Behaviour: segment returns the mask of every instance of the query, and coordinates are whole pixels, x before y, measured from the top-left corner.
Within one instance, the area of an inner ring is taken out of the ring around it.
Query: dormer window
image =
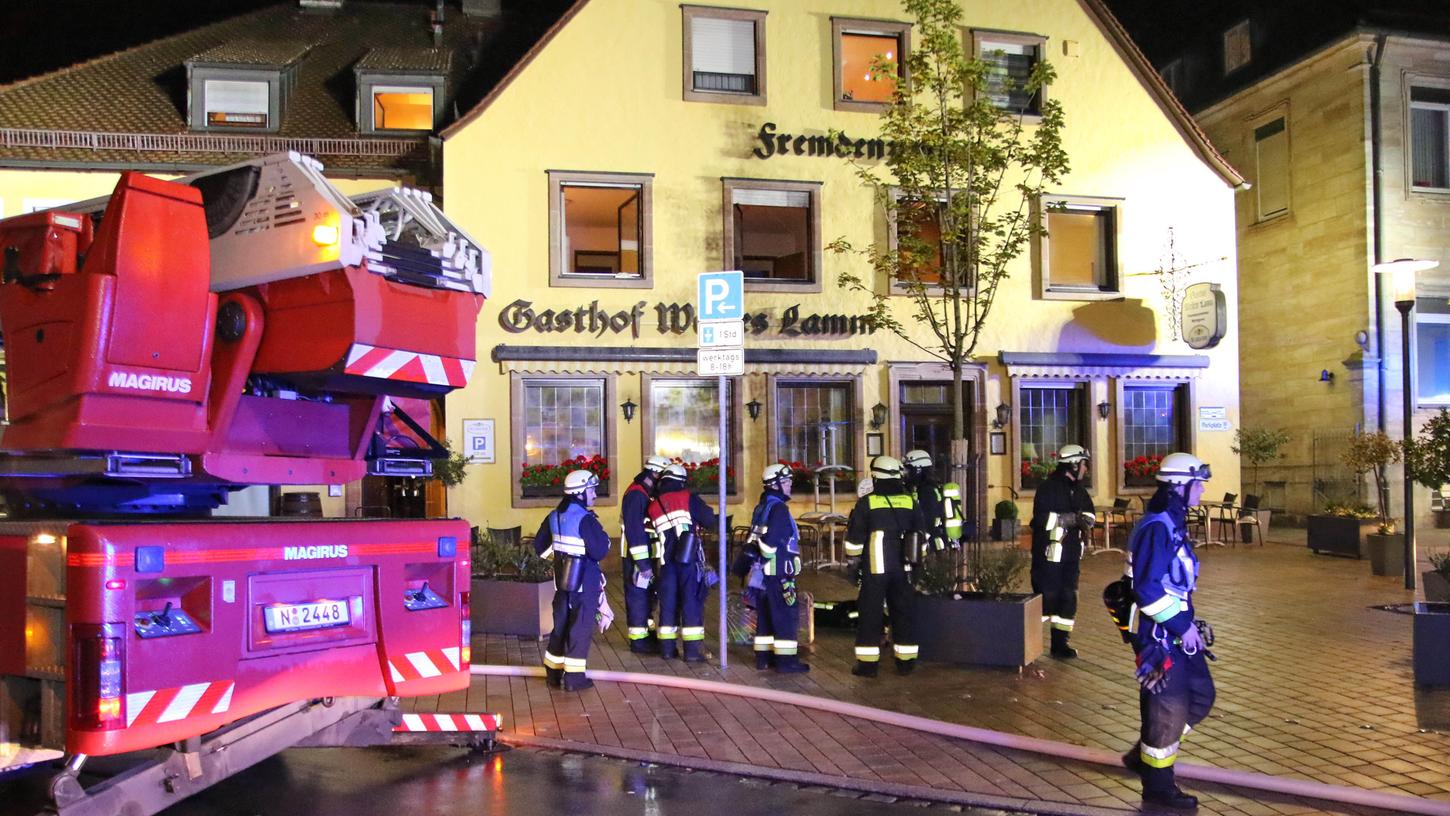
[[[450,62],[450,53],[440,49],[390,47],[371,49],[354,67],[358,90],[357,111],[359,131],[363,133],[428,132],[437,128],[444,105],[446,80]]]
[[[310,46],[299,42],[270,42],[238,40],[202,52],[186,62],[188,78],[188,117],[192,130],[275,132],[280,128],[287,97],[293,85],[297,66]]]

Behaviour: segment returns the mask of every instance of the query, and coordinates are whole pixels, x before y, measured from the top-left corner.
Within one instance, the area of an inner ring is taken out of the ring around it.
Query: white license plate
[[[347,600],[328,600],[315,602],[291,604],[274,604],[263,608],[265,628],[269,633],[307,630],[325,628],[347,625],[351,621]]]

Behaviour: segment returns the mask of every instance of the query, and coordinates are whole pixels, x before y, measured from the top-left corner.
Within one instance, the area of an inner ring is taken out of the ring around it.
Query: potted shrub
[[[1309,515],[1307,527],[1307,546],[1312,552],[1351,556],[1360,559],[1363,555],[1361,542],[1363,533],[1375,517],[1375,511],[1363,504],[1337,504],[1331,503],[1320,513]]]
[[[1012,500],[1004,499],[996,504],[994,508],[994,517],[991,530],[992,540],[1001,541],[1014,541],[1020,532],[1019,515],[1018,505]]]
[[[552,602],[554,587],[552,563],[535,555],[530,545],[520,546],[497,540],[475,526],[472,530],[471,560],[472,564],[470,619],[473,632],[523,636],[540,639],[552,633]]]
[[[982,550],[966,564],[971,580],[962,582],[956,554],[949,552],[928,554],[917,580],[918,638],[922,660],[983,665],[1021,667],[1035,661],[1043,652],[1041,595],[1014,591],[1030,564],[1030,555],[1014,546]]]
[[[1367,472],[1374,476],[1376,507],[1376,531],[1365,536],[1365,547],[1370,557],[1372,574],[1387,576],[1404,575],[1404,536],[1396,531],[1397,520],[1388,516],[1389,498],[1388,485],[1385,469],[1390,464],[1401,460],[1401,446],[1382,432],[1355,434],[1341,458],[1344,464],[1361,476]]]
[[[1445,486],[1450,485],[1450,411],[1442,408],[1424,424],[1419,434],[1405,440],[1403,447],[1405,464],[1410,476],[1418,483],[1440,493],[1442,506],[1436,511],[1436,526],[1442,528],[1450,526],[1450,506],[1446,505]]]
[[[1426,601],[1444,603],[1450,603],[1450,552],[1433,553],[1428,556],[1431,565],[1431,569],[1422,573],[1422,585]]]

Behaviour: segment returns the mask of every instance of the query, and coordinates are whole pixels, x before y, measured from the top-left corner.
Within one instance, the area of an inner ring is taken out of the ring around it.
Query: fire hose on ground
[[[721,694],[816,710],[945,737],[1068,760],[1121,768],[1120,756],[1109,751],[948,722],[799,693],[681,676],[601,670],[590,670],[591,680],[647,685]],[[1433,816],[1450,816],[1450,802],[1313,781],[1190,763],[1177,763],[1176,774],[1182,778],[1227,786],[1352,805]],[[470,672],[480,676],[543,677],[543,668],[517,666],[473,665]]]

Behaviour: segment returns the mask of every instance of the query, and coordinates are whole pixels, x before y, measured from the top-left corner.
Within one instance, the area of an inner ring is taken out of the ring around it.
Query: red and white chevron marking
[[[462,387],[466,385],[475,367],[475,361],[429,354],[375,347],[364,344],[353,344],[350,349],[344,371],[347,374],[454,387]]]
[[[460,647],[451,647],[446,649],[410,652],[400,656],[393,656],[388,659],[391,678],[395,683],[436,677],[461,670]]]
[[[126,697],[127,727],[144,726],[181,720],[193,715],[222,714],[229,710],[235,685],[234,681],[227,680],[189,684],[181,687],[128,693]]]
[[[394,728],[393,732],[497,732],[501,726],[501,716],[496,714],[447,714],[425,713],[423,714],[404,714],[402,723]]]

